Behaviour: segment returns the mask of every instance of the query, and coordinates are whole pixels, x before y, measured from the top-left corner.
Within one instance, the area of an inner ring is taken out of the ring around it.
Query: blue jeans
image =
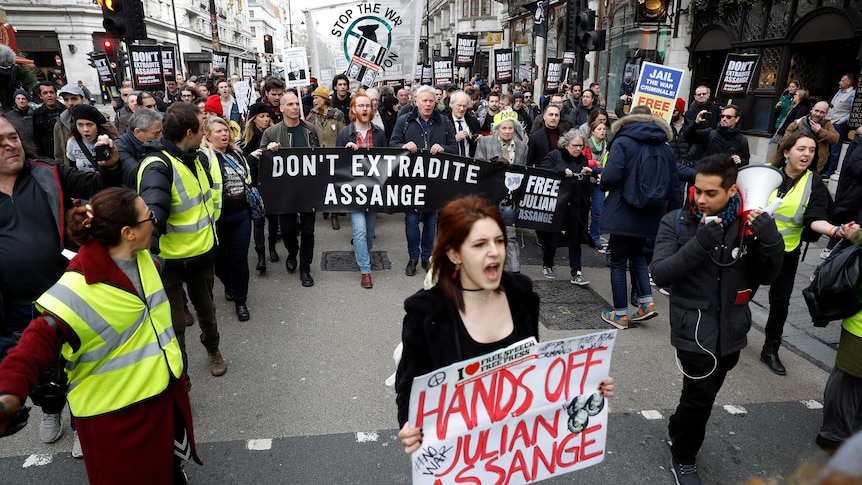
[[[592,188],[591,197],[591,218],[589,230],[592,239],[598,246],[600,243],[600,225],[601,213],[605,198],[605,193],[596,186]]]
[[[436,234],[436,229],[437,219],[436,212],[419,212],[414,211],[405,213],[405,231],[407,240],[409,260],[419,260],[421,256],[422,262],[428,262],[431,255]],[[420,232],[419,224],[421,220],[424,227],[422,232]],[[420,240],[421,242],[421,254],[420,251]]]
[[[377,216],[377,212],[355,212],[350,214],[351,222],[354,251],[357,264],[359,266],[361,273],[366,274],[371,272],[370,263],[370,252],[373,245]]]
[[[248,253],[251,236],[251,221],[249,209],[235,213],[222,215],[217,224],[219,243],[215,264],[215,274],[223,284],[226,292],[232,294],[236,304],[245,304],[247,299],[249,282]]]
[[[580,245],[568,247],[568,253],[571,276],[574,278],[578,272],[582,270],[582,254]],[[557,248],[547,244],[543,245],[543,266],[553,268],[554,264],[554,259]]]
[[[646,260],[643,254],[643,249],[646,239],[610,234],[609,245],[611,256],[611,264],[610,268],[614,310],[617,315],[627,315],[627,309],[628,289],[626,271],[627,262],[631,262],[636,281],[632,282],[636,287],[640,305],[654,302],[649,281],[649,274]]]

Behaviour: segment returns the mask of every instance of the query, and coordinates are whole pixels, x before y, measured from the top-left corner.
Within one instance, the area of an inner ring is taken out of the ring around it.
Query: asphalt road
[[[407,260],[402,215],[381,215],[374,249],[386,252],[383,262],[391,261],[391,268],[373,272],[374,289],[361,289],[358,272],[321,270],[323,251],[351,251],[348,219],[340,231],[332,231],[329,222],[318,217],[313,288],[302,288],[297,274],[287,275],[282,261],[270,264],[265,276],[252,275],[250,302],[251,320],[240,324],[217,283],[216,294],[223,352],[230,369],[220,378],[209,376],[204,348],[189,337],[190,374],[194,385],[191,395],[197,440],[204,467],[191,464],[186,467],[191,484],[410,484],[410,465],[395,437],[397,425],[394,390],[383,383],[393,371],[392,351],[399,341],[404,299],[421,287],[423,271],[411,278],[402,273]],[[789,371],[786,377],[774,376],[758,359],[763,333],[752,329],[749,344],[718,397],[698,464],[706,484],[740,484],[752,477],[785,479],[801,466],[822,464],[827,456],[812,443],[821,421],[820,405],[827,372],[791,351],[780,354]],[[669,341],[665,297],[656,294],[660,317],[618,333],[611,369],[617,383],[617,397],[612,400],[605,462],[544,483],[673,484],[669,469],[670,453],[663,440],[667,418],[674,409],[682,382]],[[609,273],[602,256],[585,247],[584,274],[592,283],[587,289],[568,284],[566,263],[557,263],[558,281],[544,280],[534,237],[525,237],[523,272],[533,278],[543,299],[541,339],[548,340],[606,329],[597,312],[610,300]],[[17,435],[0,441],[0,483],[61,484],[87,483],[83,462],[70,457],[71,439],[69,429],[59,442],[45,445],[38,440],[39,410],[34,410],[30,426]]]

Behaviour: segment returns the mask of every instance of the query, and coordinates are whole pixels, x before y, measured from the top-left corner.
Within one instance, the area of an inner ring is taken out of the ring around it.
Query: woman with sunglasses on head
[[[410,395],[414,378],[457,362],[493,352],[530,337],[538,338],[539,296],[534,292],[530,277],[502,271],[506,254],[505,225],[496,207],[480,196],[470,195],[451,201],[439,212],[437,235],[432,256],[432,277],[436,282],[432,288],[419,291],[404,302],[406,312],[402,333],[403,351],[396,375],[396,399],[400,429],[398,437],[407,454],[417,451],[422,443],[422,430],[408,423]],[[599,392],[607,399],[614,396],[614,379],[607,376],[599,385]]]
[[[191,409],[185,382],[181,351],[172,327],[170,309],[157,267],[149,250],[155,218],[144,201],[132,189],[110,188],[95,194],[86,205],[69,210],[66,222],[70,238],[82,247],[60,280],[36,300],[36,306],[44,313],[29,324],[18,344],[0,365],[0,436],[14,433],[26,424],[26,412],[20,409],[41,372],[60,352],[68,362],[65,370],[69,379],[68,404],[75,418],[89,481],[93,484],[137,483],[186,483],[180,457],[191,457],[200,464],[195,448]]]

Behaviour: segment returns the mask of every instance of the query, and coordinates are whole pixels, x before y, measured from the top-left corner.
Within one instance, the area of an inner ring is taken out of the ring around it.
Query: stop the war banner
[[[422,446],[411,456],[413,485],[441,485],[461,483],[502,484],[522,484],[533,483],[600,463],[605,457],[608,409],[605,400],[598,391],[599,381],[608,376],[616,330],[542,343],[530,338],[493,353],[460,362],[414,379],[410,395],[409,424],[423,430]]]
[[[684,72],[682,70],[648,62],[643,62],[632,101],[632,106],[644,105],[650,108],[653,115],[662,118],[670,124],[675,104],[681,85]]]
[[[175,49],[170,46],[161,46],[163,76],[165,81],[176,81],[175,54]]]
[[[495,63],[495,81],[498,83],[508,83],[512,82],[513,76],[512,65],[513,67],[512,53],[512,49],[494,49]]]
[[[444,153],[433,155],[426,151],[413,153],[400,149],[364,149],[325,148],[321,149],[283,149],[277,152],[264,150],[260,158],[259,186],[268,213],[317,212],[356,212],[368,210],[376,212],[395,213],[415,210],[436,211],[455,198],[470,194],[481,195],[499,207],[505,219],[519,227],[558,232],[566,214],[567,204],[561,202],[569,199],[575,180],[544,169],[512,165],[508,167]]]
[[[110,65],[110,61],[105,53],[98,53],[93,55],[93,60],[99,77],[99,81],[106,87],[116,87],[117,85],[113,70]]]
[[[156,45],[130,45],[129,48],[131,59],[132,74],[134,85],[136,89],[149,91],[164,90],[164,83],[161,46]]]
[[[478,41],[478,35],[457,34],[456,39],[456,48],[455,52],[454,65],[460,67],[473,67]]]
[[[755,68],[759,59],[759,54],[728,54],[719,79],[720,79],[717,92],[732,97],[737,96],[744,96],[748,91]]]

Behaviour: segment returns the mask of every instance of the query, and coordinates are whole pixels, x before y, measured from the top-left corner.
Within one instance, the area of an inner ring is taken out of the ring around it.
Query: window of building
[[[253,18],[255,17],[254,12],[255,14],[254,10],[249,10],[249,18]]]
[[[469,10],[470,0],[463,0],[462,7],[462,17],[469,17]]]
[[[482,2],[482,14],[483,16],[487,16],[491,15],[491,0],[481,0]]]
[[[472,0],[471,5],[471,16],[474,17],[478,17],[479,15],[480,3],[481,0]]]
[[[257,27],[253,26],[251,27],[250,28],[250,32],[253,36],[256,35],[256,28]]]

